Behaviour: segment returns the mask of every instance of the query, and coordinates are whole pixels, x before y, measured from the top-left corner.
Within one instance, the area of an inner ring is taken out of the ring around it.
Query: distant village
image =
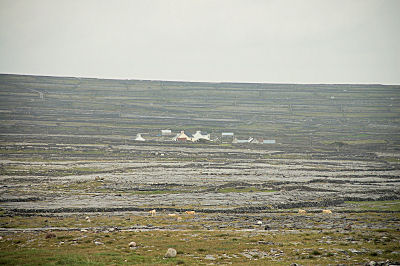
[[[142,142],[147,141],[164,141],[187,142],[196,142],[201,143],[214,142],[227,143],[242,144],[246,143],[261,144],[275,144],[277,140],[273,139],[269,139],[257,138],[250,137],[247,139],[238,139],[233,132],[222,132],[221,135],[217,135],[213,138],[211,138],[211,134],[200,131],[200,130],[193,134],[186,133],[183,130],[176,134],[169,130],[169,129],[161,130],[161,132],[155,137],[150,136],[148,133],[138,133],[134,140]]]

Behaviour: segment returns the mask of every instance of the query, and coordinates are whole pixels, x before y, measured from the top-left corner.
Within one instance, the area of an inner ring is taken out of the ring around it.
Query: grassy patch
[[[62,233],[62,238],[45,239],[43,233],[16,233],[4,236],[0,244],[0,263],[7,265],[121,265],[155,265],[166,264],[170,265],[183,264],[195,265],[210,262],[204,259],[206,255],[210,254],[216,258],[218,263],[240,265],[246,264],[265,265],[286,265],[294,261],[306,265],[314,264],[345,263],[350,259],[354,261],[396,259],[391,252],[400,250],[397,245],[400,238],[396,231],[383,233],[371,231],[360,233],[363,238],[368,234],[368,239],[388,239],[384,241],[370,242],[359,237],[359,234],[351,232],[349,237],[337,232],[332,232],[329,236],[330,243],[321,242],[325,235],[313,230],[300,233],[292,233],[280,231],[274,233],[262,232],[186,230],[172,232],[158,231],[128,232],[124,231],[105,233],[92,231],[86,232],[71,231]],[[175,248],[178,252],[177,258],[167,258],[163,257],[169,247]],[[135,241],[139,246],[133,250],[128,247],[130,241]],[[360,248],[360,242],[365,251],[361,254],[353,251]],[[240,255],[249,251],[253,252],[251,258]],[[95,241],[105,243],[97,246]],[[376,250],[386,250],[380,253]]]
[[[251,192],[276,192],[276,190],[266,190],[254,187],[247,187],[243,188],[222,188],[217,190],[218,193],[229,193],[234,192],[238,193]]]
[[[199,214],[194,217],[180,214],[183,219],[179,221],[163,213],[158,213],[155,217],[132,215],[115,216],[103,215],[90,215],[91,222],[86,221],[85,215],[65,217],[43,217],[39,216],[27,217],[20,216],[10,217],[2,217],[0,221],[13,228],[57,227],[92,228],[86,231],[53,231],[57,236],[53,238],[46,238],[46,232],[20,232],[3,235],[0,241],[0,263],[8,265],[117,265],[125,264],[135,265],[184,264],[195,265],[210,262],[203,259],[209,254],[215,257],[217,263],[239,265],[246,264],[267,265],[298,263],[305,265],[315,264],[346,263],[350,257],[352,261],[396,259],[400,237],[396,229],[382,228],[375,230],[356,230],[341,232],[333,230],[312,230],[304,229],[294,232],[282,230],[272,232],[263,230],[250,231],[222,230],[211,231],[200,229],[199,223],[215,226],[214,222],[211,215]],[[149,224],[162,226],[183,225],[186,230],[170,231],[157,230],[151,231],[98,230],[93,228],[125,227]],[[178,254],[176,258],[162,258],[169,247],[175,248]],[[364,219],[374,219],[371,215],[347,214],[347,218]],[[137,243],[137,249],[130,249],[128,245],[132,240]],[[249,251],[253,252],[252,259],[241,255]],[[389,217],[393,214],[378,214]],[[353,252],[362,248],[362,253]],[[99,245],[94,242],[104,243]]]
[[[359,139],[357,140],[344,140],[339,142],[335,141],[322,141],[321,143],[327,144],[332,145],[330,144],[341,143],[350,145],[354,145],[371,144],[384,144],[388,142],[386,140],[378,139]]]
[[[356,209],[367,210],[377,210],[396,211],[400,211],[400,200],[394,200],[392,201],[349,201],[345,202],[345,203],[353,205]]]
[[[388,162],[396,163],[400,163],[400,158],[396,157],[389,157],[384,159]]]
[[[176,194],[185,193],[181,191],[171,190],[147,190],[143,191],[135,191],[129,192],[133,194],[144,195],[163,194]]]

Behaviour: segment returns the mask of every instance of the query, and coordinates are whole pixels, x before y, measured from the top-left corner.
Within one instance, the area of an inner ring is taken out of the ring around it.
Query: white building
[[[193,135],[192,140],[194,142],[201,140],[205,140],[210,141],[210,134],[204,134],[200,131],[195,131],[197,132]]]
[[[263,140],[263,144],[274,144],[277,142],[274,140]]]
[[[145,140],[141,135],[141,133],[138,133],[136,136],[135,141],[145,141]]]
[[[161,135],[164,136],[168,136],[172,134],[171,130],[161,130]]]
[[[179,141],[183,142],[192,140],[192,138],[185,134],[184,131],[180,131],[182,132],[176,135],[178,136],[175,136],[173,140],[175,141]]]

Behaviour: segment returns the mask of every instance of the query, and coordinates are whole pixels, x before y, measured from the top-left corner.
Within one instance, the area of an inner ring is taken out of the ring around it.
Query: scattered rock
[[[266,241],[259,241],[256,243],[260,244],[269,245],[275,245],[275,243],[274,242]]]
[[[351,230],[352,228],[351,224],[349,224],[343,227],[345,228],[342,229],[347,230]]]
[[[51,232],[48,232],[45,237],[46,239],[55,238],[56,236],[56,234]]]
[[[259,225],[262,225],[264,223],[261,221],[257,221],[258,226]]]
[[[94,244],[97,245],[103,245],[105,244],[99,241],[94,241]]]
[[[241,253],[243,256],[249,259],[252,259],[253,258],[250,254],[246,253]]]
[[[166,253],[164,257],[169,258],[171,258],[176,257],[177,253],[177,251],[175,249],[171,248],[169,248]]]
[[[224,258],[231,259],[232,257],[226,254],[222,254],[222,255]]]
[[[204,259],[209,260],[216,260],[216,258],[214,256],[210,255],[206,255]]]
[[[399,262],[395,262],[388,260],[384,261],[376,261],[378,262],[372,261],[368,262],[363,265],[367,266],[383,266],[400,265],[400,263]]]
[[[137,246],[136,242],[133,242],[133,241],[129,243],[129,247],[132,249],[136,248]]]
[[[366,253],[361,250],[353,249],[349,249],[349,251],[355,254],[361,254]]]

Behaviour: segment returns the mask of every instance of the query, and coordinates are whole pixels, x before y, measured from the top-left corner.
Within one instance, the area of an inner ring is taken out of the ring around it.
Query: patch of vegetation
[[[398,157],[390,157],[383,159],[388,162],[395,163],[400,163],[400,158]]]
[[[183,191],[171,190],[135,190],[130,192],[131,194],[146,195],[166,194],[177,194],[184,193]]]
[[[318,256],[322,254],[319,250],[313,250],[312,253],[312,255]]]
[[[258,258],[260,265],[267,263],[273,265],[289,264],[294,261],[304,265],[315,264],[346,263],[349,259],[362,261],[365,256],[375,260],[394,259],[393,251],[399,250],[397,244],[400,239],[397,230],[373,231],[354,231],[342,233],[335,231],[320,231],[303,229],[301,233],[293,233],[287,230],[277,231],[272,234],[263,230],[257,231],[215,230],[216,231],[200,230],[165,231],[161,230],[149,231],[104,231],[96,229],[87,231],[69,231],[59,232],[55,231],[56,237],[46,239],[45,233],[25,232],[20,232],[4,235],[0,243],[0,263],[7,265],[23,264],[48,265],[108,265],[135,264],[139,265],[178,264],[202,264],[204,256],[212,251],[220,263],[240,265],[254,262],[239,254],[247,250],[256,250],[270,252],[275,249],[280,254],[279,261],[273,261],[258,254],[254,254],[253,258]],[[154,217],[129,215],[121,216],[96,215],[91,217],[90,226],[101,228],[105,226],[121,226],[135,224],[156,224],[163,225],[196,223],[192,220],[178,221],[169,219],[163,215]],[[83,215],[74,217],[18,217],[6,218],[12,227],[19,227],[23,223],[29,227],[57,226],[88,227]],[[176,258],[163,259],[166,250],[171,247],[175,248],[178,254]],[[365,254],[354,253],[350,250],[360,249],[360,245],[369,252]],[[133,240],[139,245],[137,249],[131,250],[128,245]],[[346,251],[346,256],[329,250],[333,248]],[[330,239],[330,243],[321,241],[326,237]],[[95,241],[104,243],[96,246]],[[385,250],[377,253],[376,250]],[[221,254],[227,254],[226,258]],[[269,243],[274,243],[272,247]]]
[[[239,188],[230,187],[226,188],[221,188],[216,191],[219,193],[237,193],[254,192],[276,192],[276,190],[266,190],[255,187],[249,187]]]
[[[400,211],[400,200],[394,200],[390,201],[346,201],[345,203],[353,205],[358,209],[365,210],[372,210],[370,211],[377,210],[396,211]]]

